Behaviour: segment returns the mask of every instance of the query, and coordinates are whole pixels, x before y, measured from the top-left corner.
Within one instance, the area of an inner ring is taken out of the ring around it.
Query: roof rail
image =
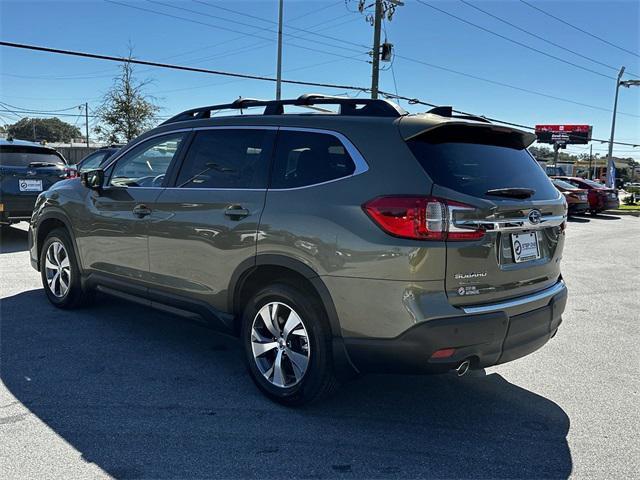
[[[328,110],[317,107],[319,105],[336,105],[340,106],[338,115],[361,116],[394,117],[399,117],[408,113],[395,103],[382,99],[362,99],[323,95],[310,93],[302,95],[295,99],[273,100],[264,100],[241,97],[230,103],[196,108],[185,111],[166,120],[162,125],[183,121],[209,118],[218,111],[225,110],[240,110],[241,115],[244,109],[254,107],[265,107],[262,115],[284,115],[284,105],[307,107],[328,113]]]
[[[463,119],[477,121],[485,123],[492,123],[487,119],[480,116],[464,114],[462,115],[454,115],[454,111],[452,106],[439,106],[433,108],[426,112],[427,113],[433,114],[445,117]]]

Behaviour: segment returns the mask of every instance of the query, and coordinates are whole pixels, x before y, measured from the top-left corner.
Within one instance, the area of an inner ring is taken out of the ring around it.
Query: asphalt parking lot
[[[4,231],[0,244],[0,478],[200,478],[207,477],[395,478],[452,477],[485,478],[637,478],[640,455],[639,335],[640,311],[640,217],[601,215],[569,222],[563,269],[571,294],[560,332],[547,346],[525,359],[460,378],[453,376],[366,376],[351,382],[325,403],[292,411],[269,402],[256,390],[243,367],[238,343],[199,324],[105,296],[91,309],[63,312],[47,304],[38,275],[29,265],[25,223]]]

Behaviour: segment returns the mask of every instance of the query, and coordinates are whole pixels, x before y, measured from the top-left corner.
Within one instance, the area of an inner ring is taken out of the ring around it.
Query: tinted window
[[[256,188],[266,188],[269,162],[269,143],[272,137],[271,132],[267,130],[251,129],[214,129],[197,132],[181,167],[176,186],[188,188],[229,188],[233,189]]]
[[[413,153],[427,173],[436,184],[473,196],[495,199],[497,197],[484,195],[487,190],[512,187],[534,189],[535,193],[531,199],[547,199],[556,198],[558,193],[541,167],[526,150],[501,146],[471,143],[429,143],[418,138],[407,142]]]
[[[110,156],[110,151],[106,151],[102,150],[103,151],[98,151],[91,154],[85,158],[82,162],[80,169],[82,171],[86,171],[94,169],[99,168],[102,163],[106,158]]]
[[[110,183],[115,186],[132,187],[157,187],[162,185],[166,172],[184,137],[182,134],[172,134],[147,141],[136,147],[119,159],[112,174]]]
[[[576,186],[563,180],[557,179],[552,179],[552,182],[557,186],[564,189],[571,190],[576,189]]]
[[[316,184],[351,175],[355,170],[355,164],[340,140],[332,135],[319,133],[291,131],[279,131],[271,185],[274,188],[291,188]]]
[[[27,167],[32,163],[40,163],[60,165],[66,164],[59,155],[46,148],[15,146],[2,146],[0,149],[0,165],[4,166],[21,167]]]

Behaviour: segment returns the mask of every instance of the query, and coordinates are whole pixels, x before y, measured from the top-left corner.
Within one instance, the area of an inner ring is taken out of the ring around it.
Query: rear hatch
[[[65,178],[67,174],[65,161],[56,151],[45,147],[22,145],[0,145],[0,192],[3,197],[9,196],[20,197],[33,197],[46,190],[55,183]]]
[[[434,182],[431,197],[441,204],[448,223],[446,273],[446,290],[451,303],[455,305],[485,304],[529,294],[551,286],[560,278],[560,261],[563,245],[567,203],[526,148],[536,138],[525,132],[490,124],[451,121],[427,128],[421,131],[403,132],[408,145],[424,170]]]

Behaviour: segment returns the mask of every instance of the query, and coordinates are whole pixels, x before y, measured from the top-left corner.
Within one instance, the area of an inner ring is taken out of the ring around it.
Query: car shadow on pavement
[[[237,340],[218,334],[202,325],[144,307],[100,296],[97,305],[87,309],[64,312],[49,305],[42,290],[31,290],[0,300],[1,376],[6,387],[26,409],[77,450],[85,462],[91,462],[116,478],[247,478],[394,478],[457,477],[490,478],[540,477],[568,478],[573,465],[566,437],[570,422],[565,412],[554,402],[513,384],[497,374],[465,376],[365,376],[348,383],[327,401],[301,409],[288,409],[268,401],[256,390],[244,368]],[[34,435],[36,418],[21,417],[30,435]]]
[[[590,221],[590,219],[585,217],[572,215],[568,217],[567,221],[571,223],[589,223]]]
[[[24,230],[7,226],[3,226],[0,230],[0,254],[9,253],[13,253],[28,250],[28,239],[27,241],[28,234],[26,230]]]

